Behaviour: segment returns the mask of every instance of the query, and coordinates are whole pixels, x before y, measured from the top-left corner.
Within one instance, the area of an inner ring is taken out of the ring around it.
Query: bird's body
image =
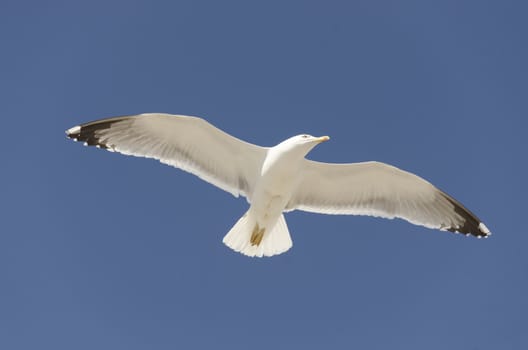
[[[304,155],[298,154],[292,150],[284,149],[284,142],[269,149],[262,166],[261,172],[261,176],[254,190],[249,199],[251,204],[250,209],[256,216],[259,221],[266,227],[272,226],[283,212],[300,180],[301,166]]]
[[[262,147],[244,142],[225,133],[200,118],[163,114],[145,114],[137,116],[109,118],[77,126],[67,130],[67,135],[72,139],[124,154],[153,158],[190,172],[236,196],[244,195],[250,204],[248,211],[241,217],[224,238],[223,242],[234,250],[249,256],[270,256],[282,253],[291,247],[292,243],[283,213],[294,209],[329,214],[369,215],[390,218],[398,217],[422,226],[471,234],[478,237],[486,237],[491,233],[478,218],[458,202],[420,177],[383,163],[373,162],[342,164],[320,163],[304,159],[312,148],[330,138],[301,135],[292,137],[273,147]]]
[[[295,137],[284,141],[274,147],[268,148],[260,169],[260,176],[253,191],[248,197],[250,208],[243,218],[233,228],[225,237],[224,242],[235,250],[253,256],[258,256],[281,252],[290,248],[292,243],[283,215],[285,210],[302,178],[302,167],[304,156],[312,146],[307,143],[305,148],[291,147]],[[318,138],[319,142],[326,141],[328,137]],[[281,224],[272,232],[280,219]],[[279,240],[271,242],[272,237]],[[241,235],[241,239],[236,238]]]

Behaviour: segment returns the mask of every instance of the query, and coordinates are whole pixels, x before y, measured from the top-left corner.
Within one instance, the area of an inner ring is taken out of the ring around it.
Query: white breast
[[[301,168],[301,162],[303,158],[289,152],[281,152],[281,148],[275,147],[269,149],[261,170],[261,176],[256,183],[255,190],[251,198],[251,208],[259,219],[269,218],[271,220],[276,220],[283,211],[286,205],[289,201],[295,189],[301,180],[299,176]]]

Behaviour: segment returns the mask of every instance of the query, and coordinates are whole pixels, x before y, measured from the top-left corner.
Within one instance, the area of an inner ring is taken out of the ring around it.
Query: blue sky
[[[2,149],[2,178],[0,253],[0,349],[197,349],[201,348],[260,349],[353,349],[528,349],[528,236],[525,225],[527,162],[527,5],[521,1],[100,1],[5,1],[0,2]],[[245,211],[248,204],[188,174],[150,160],[133,158],[84,147],[65,139],[64,130],[77,124],[104,117],[145,112],[162,112],[202,116],[224,130],[252,143],[269,146],[298,133],[332,136],[331,141],[317,147],[308,157],[319,161],[344,162],[380,160],[419,174],[458,199],[483,219],[494,234],[489,240],[479,240],[418,227],[399,220],[292,213],[286,217],[295,244],[288,253],[269,259],[250,259],[231,251],[221,243],[222,237]]]

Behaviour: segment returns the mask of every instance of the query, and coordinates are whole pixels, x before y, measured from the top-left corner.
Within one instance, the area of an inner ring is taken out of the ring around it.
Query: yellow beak
[[[323,137],[318,137],[317,140],[319,142],[324,142],[329,140],[331,138],[328,136],[321,136]]]

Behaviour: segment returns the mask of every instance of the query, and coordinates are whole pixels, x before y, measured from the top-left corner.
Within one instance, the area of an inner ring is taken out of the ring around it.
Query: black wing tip
[[[447,228],[448,231],[461,233],[467,236],[471,235],[480,238],[485,238],[491,235],[490,231],[482,221],[460,203],[448,195],[444,194],[444,196],[454,207],[455,212],[461,217],[462,217],[464,221],[461,226]]]
[[[105,119],[84,124],[72,127],[66,131],[67,137],[75,141],[82,142],[87,146],[96,146],[100,148],[106,149],[110,149],[112,147],[101,141],[98,132],[109,128],[117,122],[121,121],[126,117],[119,117],[115,118]]]
[[[468,221],[466,221],[462,226],[458,227],[452,227],[447,229],[447,230],[452,232],[465,234],[467,236],[471,235],[478,238],[485,238],[490,237],[492,233],[490,231],[483,222],[479,222],[478,225],[468,225]]]
[[[75,126],[75,127],[68,129],[66,132],[67,137],[75,141],[80,142],[84,142],[84,146],[95,146],[101,148],[107,149],[109,148],[105,143],[101,142],[99,138],[96,134],[95,130],[87,130],[82,126]]]

